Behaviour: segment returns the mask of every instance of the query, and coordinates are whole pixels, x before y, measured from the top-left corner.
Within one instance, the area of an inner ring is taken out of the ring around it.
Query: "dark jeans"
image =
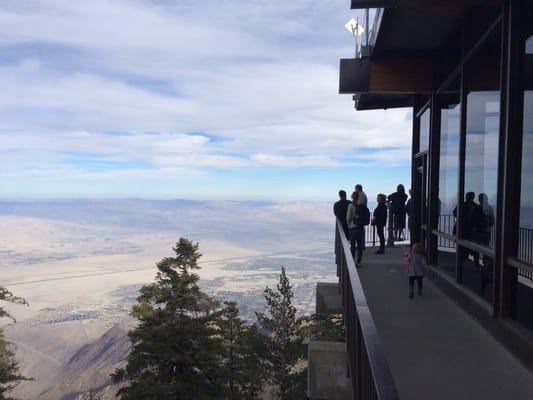
[[[364,248],[364,228],[359,227],[357,228],[350,228],[350,241],[352,257],[356,258],[355,257],[356,251],[357,248],[357,258],[356,262],[359,263],[361,262]]]
[[[414,284],[415,279],[417,282],[418,289],[421,290],[423,286],[423,276],[409,276],[409,286],[411,291],[413,290]]]
[[[384,226],[382,226],[376,225],[376,228],[377,234],[379,238],[380,243],[380,247],[379,247],[381,251],[384,251],[385,247],[385,239],[384,230]]]

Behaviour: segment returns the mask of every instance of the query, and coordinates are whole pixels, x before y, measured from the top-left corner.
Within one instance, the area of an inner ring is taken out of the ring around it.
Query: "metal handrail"
[[[363,26],[363,31],[355,36],[355,58],[357,59],[365,57],[370,57],[372,54],[374,45],[375,45],[383,14],[383,8],[361,8],[353,11],[354,17],[357,21],[357,22]]]
[[[365,245],[370,245],[373,247],[379,245],[379,239],[377,235],[376,227],[373,225],[368,225],[364,227],[364,235]],[[388,224],[384,228],[384,233],[386,237],[385,239],[386,243],[391,241],[394,242],[394,240],[390,238],[391,234],[392,234]],[[404,242],[408,243],[410,239],[410,233],[407,228],[403,229],[402,233],[404,240]]]
[[[351,252],[341,222],[337,218],[335,234],[335,252],[343,309],[343,313],[346,335],[349,371],[352,385],[352,398],[359,400],[398,400],[399,396],[378,335]]]
[[[455,236],[455,231],[456,217],[448,214],[442,214],[439,216],[438,229],[438,244],[439,248],[444,248],[455,249],[457,240],[461,244],[461,239],[458,240]],[[525,264],[533,265],[533,229],[518,227],[518,238],[517,249],[518,253],[516,257],[517,261],[521,262]],[[533,272],[527,268],[522,267],[518,262],[516,266],[511,263],[511,266],[517,270],[517,274],[529,280],[533,280]],[[495,239],[495,230],[492,229],[490,243],[494,243]],[[469,243],[469,247],[473,247],[474,243]]]

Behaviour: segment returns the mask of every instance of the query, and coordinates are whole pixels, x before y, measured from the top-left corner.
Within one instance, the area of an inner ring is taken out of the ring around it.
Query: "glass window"
[[[455,280],[456,274],[456,246],[455,242],[441,236],[437,236],[437,258],[438,268],[447,274]]]
[[[526,54],[533,54],[533,36],[530,36],[526,41],[526,46],[525,44],[526,50]]]
[[[420,143],[419,150],[420,152],[427,151],[429,147],[430,120],[430,107],[420,116]]]
[[[525,41],[525,69],[523,117],[522,160],[521,195],[518,249],[518,258],[526,263],[533,264],[533,84],[532,80],[533,72],[533,64],[530,60],[533,56],[533,35]],[[517,271],[514,297],[515,301],[515,319],[523,325],[533,331],[533,272],[519,269]]]
[[[499,130],[500,118],[500,67],[501,29],[497,29],[486,41],[481,48],[468,62],[466,66],[467,100],[465,163],[465,199],[462,205],[461,231],[464,238],[489,247],[493,247],[494,239],[495,213],[497,194]]]
[[[523,137],[522,142],[522,166],[521,189],[520,225],[519,234],[519,249],[518,254],[520,260],[533,264],[533,156],[533,87],[528,87],[526,82],[526,90],[524,90]],[[526,57],[533,57],[533,36],[526,40]]]
[[[460,100],[459,83],[457,80],[448,91],[447,89],[439,95],[439,103],[441,110],[441,133],[439,179],[439,195],[438,199],[439,209],[439,213],[438,229],[442,232],[449,234],[455,234],[455,211],[457,203],[458,170],[459,164],[460,113]]]
[[[520,217],[518,243],[518,258],[529,264],[533,264],[533,192],[532,188],[533,182],[533,60],[533,36],[528,36],[525,43],[524,107],[522,146],[522,174],[520,208]],[[530,270],[518,269],[517,273],[514,297],[515,301],[514,314],[515,319],[533,332],[533,274]],[[529,0],[527,11],[529,21],[533,15],[533,1]],[[533,33],[530,26],[530,35]]]
[[[462,273],[463,285],[482,298],[489,303],[492,303],[493,297],[494,273],[494,263],[492,258],[466,248],[461,247],[462,253]]]

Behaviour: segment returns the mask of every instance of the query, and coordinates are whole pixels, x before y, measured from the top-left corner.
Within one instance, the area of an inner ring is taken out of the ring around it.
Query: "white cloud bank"
[[[351,56],[352,44],[342,25],[350,14],[345,0],[241,1],[197,1],[93,0],[89,2],[73,2],[69,0],[3,2],[0,6],[0,140],[1,174],[11,179],[39,171],[50,178],[60,173],[116,177],[120,172],[94,166],[100,161],[137,174],[143,170],[147,176],[161,177],[163,171],[191,171],[251,167],[332,167],[378,163],[386,165],[405,164],[409,159],[410,123],[405,110],[355,113],[350,97],[338,95],[338,58]]]

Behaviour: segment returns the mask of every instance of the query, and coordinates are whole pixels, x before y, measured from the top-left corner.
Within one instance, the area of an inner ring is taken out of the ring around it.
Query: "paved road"
[[[359,271],[369,306],[386,353],[401,399],[410,400],[529,400],[533,399],[533,375],[467,314],[426,278],[423,296],[409,300],[406,270],[402,255],[406,250],[405,246],[388,251],[385,256],[375,256],[370,248],[366,253],[362,266]]]

